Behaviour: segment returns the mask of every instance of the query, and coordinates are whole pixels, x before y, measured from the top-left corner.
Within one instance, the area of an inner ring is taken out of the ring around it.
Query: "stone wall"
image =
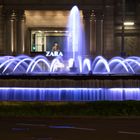
[[[114,48],[114,7],[111,5],[107,5],[105,6],[104,21],[104,36],[103,55],[106,57],[111,57],[113,56]]]
[[[4,21],[2,12],[2,8],[3,8],[0,4],[0,55],[3,55],[4,51]]]
[[[67,11],[54,11],[40,10],[42,11],[36,10],[27,10],[26,12],[25,10],[26,22],[26,26],[29,27],[66,27],[68,16],[69,12]]]

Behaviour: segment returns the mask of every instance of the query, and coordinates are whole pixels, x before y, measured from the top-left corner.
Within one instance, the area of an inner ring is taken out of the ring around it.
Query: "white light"
[[[42,33],[41,29],[40,31],[39,29],[38,33]]]
[[[134,22],[129,22],[131,21],[127,22],[124,22],[125,27],[126,26],[130,26],[134,25]]]

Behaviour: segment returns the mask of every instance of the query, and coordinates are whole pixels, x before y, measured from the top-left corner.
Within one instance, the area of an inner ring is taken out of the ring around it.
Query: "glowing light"
[[[0,90],[0,100],[4,100],[13,101],[17,100],[20,101],[90,101],[109,100],[115,101],[119,100],[121,101],[124,100],[140,100],[140,88],[37,88],[25,87],[27,88],[19,87],[1,87]]]
[[[102,57],[100,57],[97,59],[97,63],[95,63],[95,66],[92,71],[94,72],[92,73],[97,72],[101,73],[105,72],[110,73],[110,70],[107,60]]]
[[[90,60],[86,58],[85,60],[84,58],[83,66],[83,70],[87,65],[88,72],[91,71],[91,63],[90,65],[91,61]]]
[[[33,60],[30,58],[22,58],[24,59],[17,63],[17,64],[13,70],[13,72],[16,71],[17,68],[21,65],[23,65],[26,69],[28,67],[28,63],[26,61],[32,62],[31,61]],[[25,67],[25,65],[26,65],[26,66]],[[23,71],[22,70],[22,72],[23,72]]]
[[[58,31],[56,30],[53,32],[58,33]]]
[[[121,72],[122,67],[121,69],[120,66],[121,66],[126,70],[124,71],[129,72],[128,68],[127,67],[123,61],[119,59],[113,59],[113,60],[109,62],[110,68],[112,64],[116,64],[113,66],[113,71],[114,69],[116,73],[116,68],[118,72]],[[119,67],[119,68],[118,69],[118,67]]]
[[[84,37],[83,32],[83,30],[80,17],[80,12],[77,6],[75,6],[71,9],[68,21],[68,26],[67,24],[68,31],[68,35],[69,37],[66,48],[67,56],[68,54],[67,58],[73,58],[76,62],[76,58],[77,60],[78,56],[82,56],[85,51],[84,40],[83,35]]]
[[[39,29],[38,33],[42,33],[41,29],[40,31]]]
[[[71,57],[68,62],[68,66],[69,68],[73,67],[74,61],[73,57],[72,59]]]
[[[19,56],[14,57],[12,56],[1,56],[0,59],[0,75],[6,75],[11,74],[9,75],[16,74],[30,74],[35,72],[37,74],[43,73],[47,73],[48,75],[49,71],[51,74],[55,73],[60,74],[64,73],[68,75],[69,75],[70,69],[71,68],[75,67],[76,69],[77,70],[72,73],[75,74],[89,74],[89,71],[92,71],[93,74],[123,74],[127,75],[132,74],[140,74],[140,57],[133,56],[131,57],[125,58],[125,59],[121,57],[115,57],[110,60],[107,60],[101,56],[97,56],[92,62],[89,58],[83,58],[80,56],[77,57],[77,61],[76,61],[72,58],[67,59],[69,60],[65,60],[61,57],[57,57],[51,61],[46,58],[45,56],[41,55],[37,56],[33,58],[26,56],[21,55]]]
[[[130,21],[124,22],[124,25],[127,26],[133,26],[134,24],[134,22]]]

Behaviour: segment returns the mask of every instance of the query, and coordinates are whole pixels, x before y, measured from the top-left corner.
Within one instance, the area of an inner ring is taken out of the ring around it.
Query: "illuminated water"
[[[79,56],[82,57],[86,54],[85,44],[84,39],[85,41],[84,37],[83,26],[81,22],[81,19],[79,10],[77,6],[75,6],[71,9],[70,14],[68,20],[67,31],[68,29],[68,37],[67,44],[65,48],[66,48],[66,57],[67,59],[71,58],[75,61],[77,61],[77,60]]]
[[[124,58],[120,57],[115,57],[109,60],[107,60],[101,56],[96,57],[93,61],[87,58],[83,59],[79,57],[78,61],[77,62],[77,67],[76,71],[71,71],[71,67],[73,66],[73,59],[70,58],[67,62],[65,61],[61,58],[56,58],[51,61],[50,61],[44,56],[40,55],[33,58],[28,56],[22,55],[14,57],[15,56],[4,56],[0,57],[0,75],[4,75],[27,74],[46,74],[44,75],[51,74],[67,74],[65,75],[74,74],[117,74],[127,75],[132,74],[140,74],[140,57],[136,57],[136,56]]]
[[[134,56],[123,58],[118,56],[111,59],[107,59],[101,56],[97,56],[94,60],[85,57],[85,52],[86,52],[84,44],[84,38],[82,26],[80,18],[80,14],[78,9],[75,5],[71,10],[68,25],[68,33],[69,35],[64,56],[65,57],[56,57],[52,60],[48,60],[46,56],[40,55],[33,57],[28,56],[24,55],[14,56],[0,56],[0,75],[1,77],[9,75],[27,76],[36,75],[43,75],[49,76],[54,74],[56,76],[65,74],[66,75],[82,75],[82,74],[90,76],[91,75],[111,75],[109,74],[117,75],[121,75],[122,77],[128,75],[140,75],[140,57]],[[40,86],[38,87],[34,87],[30,86],[35,83],[29,83],[30,87],[24,87],[22,84],[22,87],[9,87],[7,85],[0,87],[0,100],[16,101],[88,101],[111,100],[140,100],[140,95],[139,80],[137,87],[133,88],[131,85],[131,88],[127,87],[121,80],[122,85],[120,87],[110,88],[104,88],[97,86],[90,88],[86,88],[86,86],[78,87],[74,86],[68,88],[62,85],[62,87],[57,87],[45,88]],[[1,82],[6,82],[2,78]],[[89,84],[92,83],[90,78]],[[26,82],[29,80],[28,78]],[[66,79],[71,80],[72,79]],[[132,81],[133,84],[133,78]]]
[[[105,100],[110,101],[114,101],[133,100],[140,100],[140,88],[98,88],[49,88],[17,88],[11,87],[13,88],[2,87],[4,88],[0,88],[0,100],[17,101],[100,101]]]

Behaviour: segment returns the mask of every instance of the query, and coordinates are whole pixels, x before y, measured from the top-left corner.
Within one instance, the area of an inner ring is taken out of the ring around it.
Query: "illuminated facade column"
[[[25,52],[25,18],[24,11],[18,11],[17,14],[17,53],[20,54],[24,54]]]
[[[3,10],[3,6],[0,5],[0,55],[3,54],[4,54],[4,19]]]
[[[103,21],[104,23],[103,19],[103,15],[101,10],[96,10],[94,11],[95,15],[96,25],[95,24],[96,28],[96,55],[103,55],[104,50],[103,45]]]
[[[114,6],[110,4],[107,4],[104,8],[104,56],[107,58],[112,58],[115,54],[116,53],[117,53],[117,49],[116,47],[115,49],[114,42]],[[114,50],[116,49],[116,51]]]
[[[83,10],[83,14],[84,24],[85,38],[86,53],[87,56],[91,56],[91,43],[90,39],[91,33],[91,21],[90,23],[92,11],[90,10]]]
[[[92,57],[92,58],[96,56],[96,22],[95,17],[94,10],[92,10],[90,21],[90,53]]]
[[[17,36],[16,31],[17,33],[16,26],[16,14],[14,10],[11,10],[13,11],[9,13],[8,24],[7,30],[8,38],[8,45],[7,43],[8,47],[7,49],[9,49],[8,53],[12,55],[15,55],[16,53],[17,48],[16,47],[17,44],[16,39]]]

